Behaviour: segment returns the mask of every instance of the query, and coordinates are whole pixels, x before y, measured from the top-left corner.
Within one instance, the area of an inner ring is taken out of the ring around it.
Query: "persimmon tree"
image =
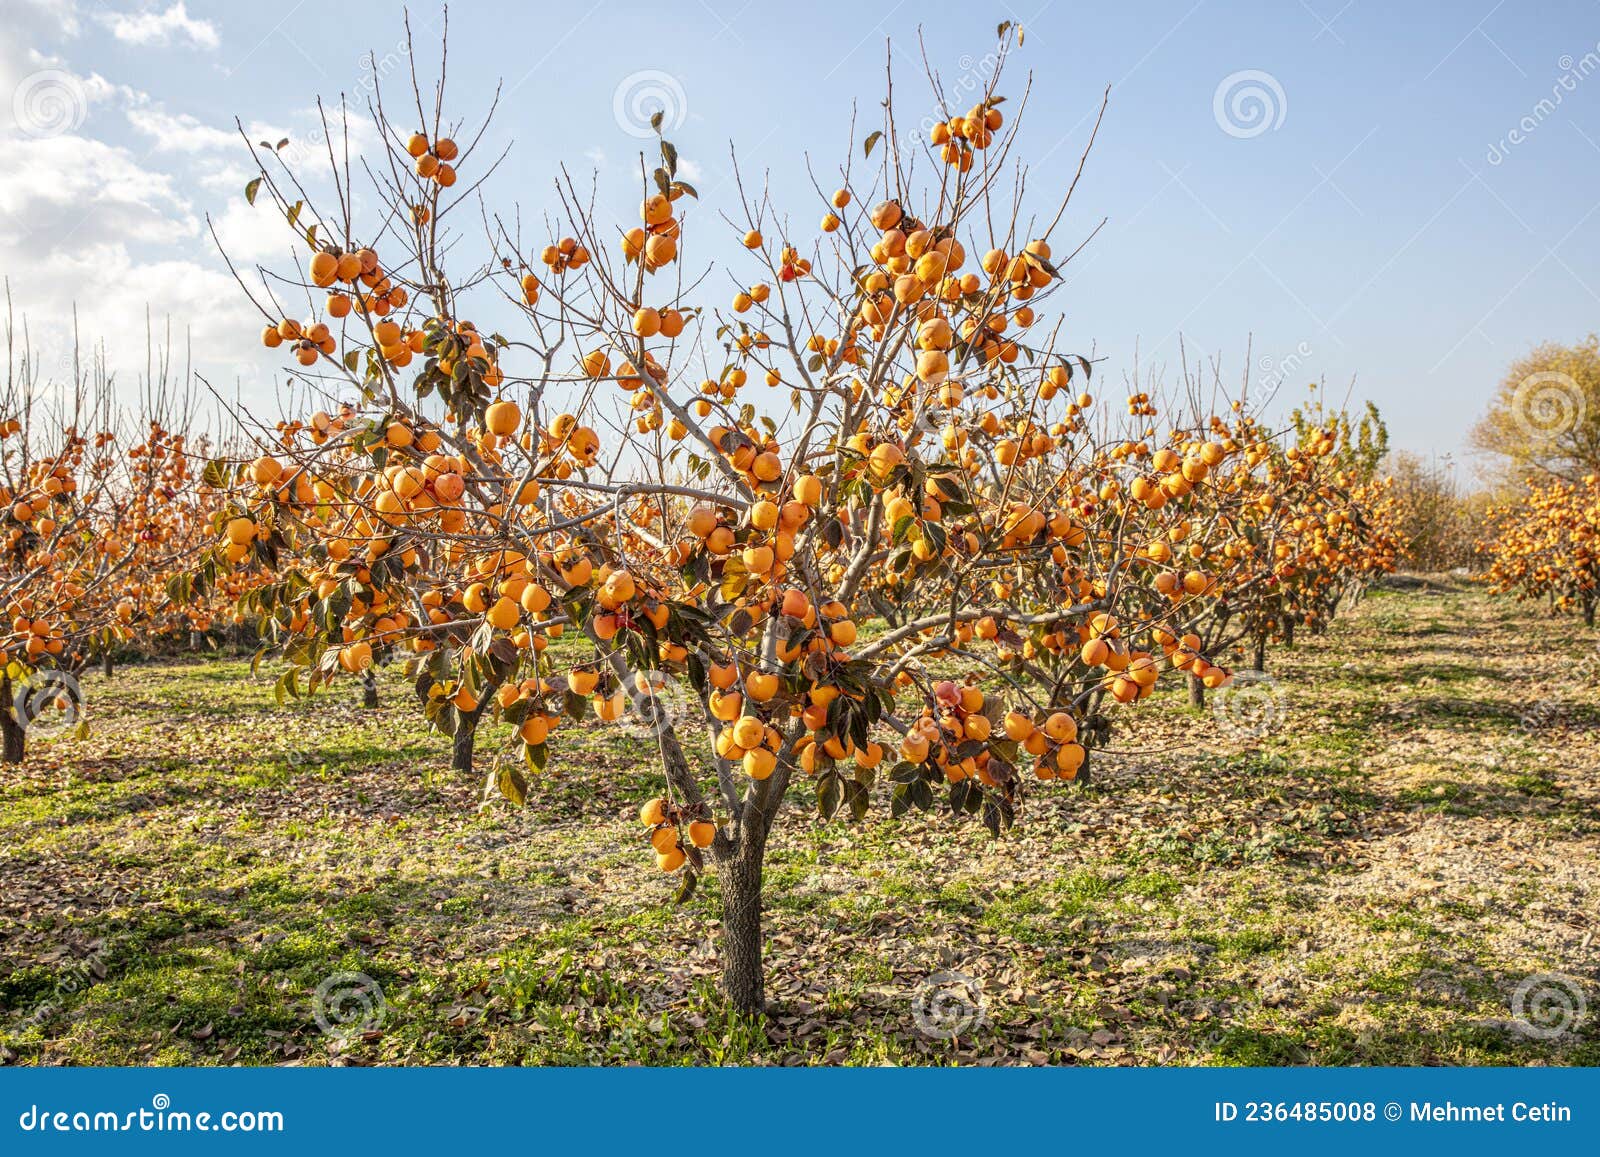
[[[167,576],[187,566],[212,525],[205,502],[220,502],[220,496],[197,486],[196,476],[206,459],[189,455],[182,430],[190,402],[168,389],[166,375],[143,385],[137,407],[120,408],[103,353],[74,348],[69,373],[55,379],[7,314],[8,367],[0,397],[0,590],[7,621],[0,649],[0,756],[13,763],[24,759],[28,727],[45,713],[59,711],[80,724],[81,692],[76,677],[95,657],[107,664],[113,647],[134,638],[136,620],[149,614],[140,592],[159,591]]]
[[[659,867],[682,876],[680,898],[711,872],[720,891],[723,985],[734,1009],[763,1008],[760,920],[764,855],[793,786],[805,780],[821,815],[863,817],[879,795],[895,817],[938,808],[1004,831],[1036,785],[1083,778],[1091,750],[1106,745],[1117,709],[1149,696],[1164,672],[1191,672],[1216,687],[1230,676],[1181,629],[1190,604],[1248,580],[1230,551],[1272,442],[1241,408],[1161,414],[1147,397],[1119,417],[1094,404],[1091,362],[1071,347],[1054,301],[1074,251],[1052,245],[1072,190],[1037,207],[1024,194],[1017,124],[998,87],[1011,46],[1003,42],[987,88],[970,108],[945,107],[925,141],[901,133],[892,99],[831,178],[793,196],[821,220],[802,227],[768,190],[740,192],[719,219],[680,177],[673,143],[643,159],[637,224],[612,227],[564,169],[555,182],[550,219],[537,230],[483,207],[493,169],[482,130],[445,119],[444,82],[392,113],[378,89],[368,107],[383,146],[354,166],[330,148],[328,180],[312,181],[279,149],[251,145],[260,169],[246,196],[276,208],[301,256],[291,269],[236,271],[263,318],[262,342],[286,355],[320,407],[256,431],[260,452],[207,468],[233,495],[215,522],[216,543],[189,579],[200,592],[239,570],[265,576],[241,604],[288,663],[278,686],[296,697],[385,661],[403,664],[430,723],[454,739],[454,764],[469,769],[482,720],[510,723],[508,742],[490,756],[486,782],[516,802],[559,752],[562,731],[644,713],[666,787],[639,811]],[[696,231],[739,257],[688,266]],[[1175,600],[1168,584],[1179,561],[1197,585]],[[469,259],[468,238],[486,222],[482,255]],[[358,214],[353,167],[372,185]]]
[[[1388,481],[1376,475],[1388,439],[1374,406],[1353,423],[1347,411],[1326,408],[1316,397],[1291,412],[1291,429],[1279,437],[1255,430],[1253,442],[1260,448],[1255,460],[1236,470],[1232,485],[1248,499],[1223,516],[1232,536],[1221,548],[1236,564],[1235,582],[1212,599],[1195,602],[1187,627],[1207,654],[1226,654],[1238,646],[1250,646],[1252,670],[1264,671],[1267,646],[1275,641],[1292,646],[1298,624],[1320,634],[1345,600],[1375,575],[1394,569],[1397,543]],[[1203,704],[1205,682],[1191,675],[1188,681],[1191,704]],[[1246,430],[1257,427],[1255,419],[1245,415],[1239,422]],[[1184,590],[1195,587],[1198,580],[1184,575]]]
[[[1526,493],[1516,500],[1492,507],[1485,518],[1492,530],[1476,547],[1490,560],[1485,579],[1495,593],[1511,593],[1519,600],[1545,600],[1553,613],[1580,613],[1586,626],[1594,626],[1600,591],[1600,476],[1589,475],[1576,482],[1528,480]]]

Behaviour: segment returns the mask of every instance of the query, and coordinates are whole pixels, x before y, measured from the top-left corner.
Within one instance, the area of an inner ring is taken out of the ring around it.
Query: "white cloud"
[[[244,143],[237,133],[207,125],[190,114],[171,114],[157,106],[129,107],[126,113],[129,123],[137,130],[153,139],[152,149],[159,152],[195,153],[213,150],[234,149],[243,150]]]
[[[182,41],[199,48],[214,49],[220,47],[220,37],[215,26],[210,21],[190,17],[182,0],[178,0],[163,11],[147,10],[132,12],[109,11],[97,14],[97,18],[119,41],[140,46],[157,46]]]
[[[250,180],[257,175],[255,170],[238,163],[213,161],[204,165],[197,174],[198,183],[208,191],[222,193],[229,195],[239,195]]]
[[[128,150],[81,136],[67,135],[35,140],[0,138],[0,253],[12,269],[14,259],[117,243],[170,243],[195,237],[200,223],[185,198],[176,191],[172,177],[141,163]]]
[[[27,107],[0,99],[0,276],[8,279],[18,315],[26,317],[34,347],[51,365],[70,354],[74,326],[85,342],[104,340],[112,369],[129,385],[144,367],[145,317],[152,319],[159,338],[169,319],[178,346],[191,338],[195,367],[230,397],[237,379],[257,401],[270,386],[278,363],[255,341],[262,320],[216,250],[219,242],[264,303],[263,286],[252,270],[259,263],[285,273],[305,250],[266,196],[253,207],[244,200],[244,186],[256,173],[244,139],[207,104],[172,107],[146,93],[69,64],[75,10],[108,27],[122,44],[218,44],[217,30],[176,3],[122,13],[76,7],[66,0],[0,0],[9,27],[0,40],[0,93],[39,89]],[[290,140],[278,157],[293,165],[314,200],[328,195],[327,148],[321,119],[315,107],[284,111],[278,124],[248,123],[250,142]],[[380,145],[369,117],[351,110],[350,159]],[[328,113],[336,153],[344,154],[344,129],[335,108]],[[284,300],[283,308],[297,313],[306,303]],[[214,241],[205,219],[209,211],[218,238]]]
[[[235,264],[263,262],[273,267],[286,270],[290,268],[290,259],[297,254],[304,260],[306,253],[305,244],[296,245],[297,234],[291,230],[275,205],[264,197],[253,206],[237,190],[223,210],[211,219],[217,241],[223,251]]]

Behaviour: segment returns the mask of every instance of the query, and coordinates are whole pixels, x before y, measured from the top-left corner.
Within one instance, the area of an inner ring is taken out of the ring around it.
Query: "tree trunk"
[[[1203,681],[1192,674],[1186,676],[1189,706],[1198,709],[1203,709],[1205,705],[1205,687]]]
[[[762,867],[765,834],[752,838],[747,827],[737,853],[717,863],[716,870],[722,894],[722,934],[720,950],[723,988],[729,1004],[735,1011],[749,1015],[760,1015],[765,1011],[761,918],[762,896]]]
[[[369,665],[365,671],[362,678],[363,698],[363,707],[370,709],[379,708],[378,688],[373,670]]]
[[[205,635],[201,632],[197,630],[191,630],[189,640],[189,646],[191,650],[198,651],[204,649]]]
[[[0,762],[7,764],[19,764],[23,762],[25,753],[25,727],[16,717],[14,703],[14,693],[10,677],[0,677]]]
[[[1253,669],[1258,672],[1264,672],[1266,640],[1263,635],[1256,638],[1254,646]]]
[[[111,679],[114,674],[114,659],[109,651],[102,656],[102,674],[105,679]]]
[[[1295,619],[1291,616],[1285,616],[1282,624],[1285,643],[1286,648],[1291,649],[1294,647],[1295,625]]]
[[[476,729],[479,715],[475,712],[470,715],[462,715],[452,739],[452,769],[459,772],[468,773],[472,772]]]
[[[1594,599],[1584,599],[1582,606],[1583,619],[1586,627],[1595,627],[1596,611],[1596,604]]]

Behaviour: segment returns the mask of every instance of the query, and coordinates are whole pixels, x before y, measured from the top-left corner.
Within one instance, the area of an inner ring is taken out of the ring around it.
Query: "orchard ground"
[[[523,810],[497,801],[478,811],[483,784],[450,774],[446,741],[423,730],[408,685],[387,671],[379,710],[363,711],[354,679],[311,701],[277,705],[271,666],[224,657],[149,664],[85,678],[91,736],[40,741],[0,782],[0,1058],[15,1064],[833,1063],[1600,1064],[1600,680],[1594,631],[1451,580],[1396,580],[1372,592],[1326,634],[1270,654],[1276,713],[1262,737],[1230,736],[1172,685],[1138,708],[1114,755],[1096,756],[1094,786],[1040,786],[1005,839],[942,814],[891,820],[881,787],[867,821],[780,825],[767,866],[768,1022],[729,1019],[715,983],[715,878],[681,907],[643,848],[637,806],[663,787],[646,732],[589,724],[571,731]],[[317,987],[341,972],[369,976],[383,993],[360,1033],[319,1028]],[[799,782],[788,806],[815,812],[808,783]],[[1530,1022],[1541,999],[1555,1021]]]

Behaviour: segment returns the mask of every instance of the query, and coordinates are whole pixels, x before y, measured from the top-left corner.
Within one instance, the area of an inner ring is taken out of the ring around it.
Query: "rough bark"
[[[722,895],[722,933],[720,949],[723,990],[730,1006],[736,1011],[749,1015],[760,1015],[765,1011],[761,913],[762,901],[762,874],[765,838],[763,833],[754,843],[746,841],[742,834],[740,846],[734,854],[717,862],[716,871]]]
[[[1585,599],[1582,606],[1583,619],[1586,627],[1594,628],[1596,617],[1596,604],[1594,600],[1590,599]]]
[[[472,772],[476,729],[478,721],[477,713],[470,716],[463,715],[452,738],[452,770],[468,773]]]
[[[1282,624],[1285,643],[1286,648],[1293,649],[1295,642],[1295,630],[1296,620],[1290,616],[1285,616]]]
[[[373,709],[379,707],[378,689],[374,673],[370,666],[363,674],[362,683],[363,698],[362,703],[364,708]]]
[[[1258,637],[1255,641],[1254,648],[1253,669],[1258,672],[1264,672],[1266,641],[1264,637]]]
[[[102,657],[102,674],[105,679],[111,679],[114,674],[114,658],[108,651]]]
[[[0,681],[0,762],[7,764],[19,764],[23,762],[25,753],[25,726],[16,718],[13,705],[14,693],[10,678],[4,676]]]
[[[1186,678],[1189,705],[1197,709],[1205,707],[1205,687],[1203,681],[1190,673]]]

